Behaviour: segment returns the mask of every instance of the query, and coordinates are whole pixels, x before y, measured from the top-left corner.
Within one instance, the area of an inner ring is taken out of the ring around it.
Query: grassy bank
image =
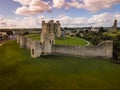
[[[76,37],[66,37],[66,39],[57,39],[55,40],[55,44],[60,45],[81,45],[82,46],[87,45],[87,42],[83,39]]]
[[[64,39],[60,39],[56,38],[55,40],[55,44],[60,45],[79,45],[83,46],[88,44],[86,40],[82,39],[83,38],[73,37],[68,36]],[[32,39],[35,40],[40,40],[40,35],[38,34],[31,34],[27,35],[27,37]]]
[[[31,58],[28,50],[19,48],[19,46],[15,41],[11,41],[4,44],[4,45],[0,47],[0,90],[120,90],[120,65],[111,63],[106,60],[108,59],[92,58],[79,58],[75,57],[55,56],[48,56],[42,57],[35,59]]]

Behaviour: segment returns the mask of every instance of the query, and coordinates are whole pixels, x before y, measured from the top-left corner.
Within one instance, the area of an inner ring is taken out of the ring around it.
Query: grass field
[[[0,47],[0,90],[120,90],[120,65],[111,63],[107,60],[109,59],[91,58],[80,58],[75,57],[55,56],[46,56],[35,59],[31,58],[30,55],[29,51],[25,49],[20,49],[18,44],[14,41],[9,41],[4,44],[4,45]]]
[[[27,37],[32,39],[35,40],[40,40],[40,34],[29,34],[25,36],[27,36]]]
[[[67,36],[66,39],[60,39],[56,38],[55,40],[55,44],[60,45],[81,45],[82,46],[87,44],[87,41],[83,39],[76,37],[71,37]],[[30,34],[26,36],[34,40],[40,40],[40,35],[38,34]]]
[[[87,44],[87,42],[83,39],[76,37],[66,37],[66,39],[57,39],[55,40],[55,44],[60,45],[79,45],[83,46]]]

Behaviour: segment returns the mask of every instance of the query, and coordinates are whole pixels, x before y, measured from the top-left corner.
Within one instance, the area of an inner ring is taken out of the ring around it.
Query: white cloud
[[[100,27],[101,26],[109,26],[107,27],[112,26],[114,20],[117,19],[118,21],[119,23],[120,21],[119,17],[120,19],[120,14],[115,14],[107,13],[103,13],[101,14],[93,15],[93,16],[89,18],[87,17],[81,17],[73,18],[69,16],[63,15],[61,15],[55,18],[55,20],[59,20],[61,23],[63,27],[69,26],[70,27],[77,27],[92,26],[96,26],[94,27],[98,26]]]
[[[116,13],[115,15],[115,19],[117,19],[120,23],[120,13]]]
[[[60,8],[64,7],[65,3],[66,3],[65,0],[53,0],[53,7]]]
[[[115,16],[109,13],[103,13],[98,15],[93,15],[89,20],[88,22],[91,23],[106,23],[114,20],[115,18],[113,17]]]
[[[41,13],[45,11],[51,12],[51,6],[47,3],[49,2],[45,2],[41,0],[28,0],[22,1],[24,0],[13,0],[16,1],[22,4],[22,6],[17,8],[16,12],[15,13],[15,14],[24,15],[29,15],[34,14]]]
[[[93,12],[100,11],[98,10],[112,8],[113,5],[120,4],[120,0],[47,0],[49,1],[45,0],[14,0],[14,1],[19,3],[23,6],[17,8],[15,13],[21,15],[29,15],[33,14],[42,13],[46,11],[51,12],[52,10],[52,8],[63,8],[67,9],[71,7],[77,8],[79,9],[83,9]]]
[[[84,9],[94,12],[98,11],[98,10],[110,8],[114,5],[116,4],[120,4],[120,0],[73,0],[70,2],[66,2],[68,5],[72,7]]]
[[[70,7],[68,8],[73,7],[80,9],[84,9],[89,11],[94,12],[98,11],[102,9],[106,9],[110,8],[114,5],[116,4],[120,4],[120,0],[73,0],[69,1],[61,0],[53,0],[53,7],[60,8],[65,7],[66,8]]]
[[[20,27],[28,27],[26,28],[36,27],[37,25],[36,18],[32,17],[25,17],[21,20],[20,20],[19,19],[15,21],[18,21],[18,20],[20,21],[18,22],[17,22],[17,26]]]
[[[37,25],[36,18],[32,17],[24,17],[23,19],[19,18],[10,19],[4,18],[0,18],[0,28],[35,28]]]
[[[48,20],[50,19],[44,16],[38,16],[38,23],[41,24],[43,23],[41,23],[44,19],[46,21],[50,21]]]
[[[118,26],[120,26],[120,13],[113,14],[109,13],[104,13],[100,14],[94,15],[93,16],[89,18],[87,17],[78,17],[74,18],[63,14],[64,15],[60,15],[54,18],[55,21],[59,20],[62,25],[62,27],[81,27],[92,26],[96,26],[94,27],[100,26],[98,27],[102,26],[105,27],[103,26],[111,27],[113,24],[114,19],[117,19],[118,21]],[[46,22],[50,20],[50,18],[49,17],[41,16],[36,17],[38,18],[34,17],[31,17],[17,18],[10,19],[2,17],[0,17],[0,28],[30,28],[41,27],[41,24],[42,20],[45,20]]]
[[[0,27],[5,27],[6,25],[6,23],[3,17],[2,19],[0,16]]]
[[[32,0],[14,0],[12,1],[18,2],[23,5],[29,5]]]

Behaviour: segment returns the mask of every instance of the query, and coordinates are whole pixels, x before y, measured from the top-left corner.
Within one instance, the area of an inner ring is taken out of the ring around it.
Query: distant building
[[[117,20],[114,20],[113,27],[112,25],[112,30],[117,31]]]
[[[8,35],[7,32],[0,32],[0,40],[6,40]]]
[[[99,28],[95,27],[91,27],[91,30],[89,31],[95,32],[99,32]]]
[[[76,34],[72,32],[70,33],[69,34],[69,35],[75,37],[76,35]]]
[[[3,36],[8,34],[5,32],[0,32],[0,35],[4,35]]]

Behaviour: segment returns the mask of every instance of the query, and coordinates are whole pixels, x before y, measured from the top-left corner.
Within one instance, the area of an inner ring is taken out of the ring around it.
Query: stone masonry
[[[35,58],[40,56],[41,55],[47,55],[52,53],[52,45],[55,44],[55,37],[59,37],[60,39],[61,35],[61,31],[60,27],[61,29],[61,25],[58,20],[55,24],[53,20],[51,20],[47,23],[44,21],[42,21],[42,30],[41,37],[41,41],[39,42],[36,41],[32,43],[31,48],[31,56]]]
[[[117,29],[117,20],[114,20],[114,23],[112,27],[112,30],[116,31]]]
[[[55,24],[53,20],[51,20],[47,23],[44,22],[46,21],[42,21],[42,26],[41,41],[37,41],[33,40],[30,39],[25,36],[17,35],[17,43],[19,43],[21,48],[29,48],[27,49],[31,50],[31,57],[36,58],[41,56],[42,55],[62,55],[75,56],[92,57],[103,57],[112,58],[113,54],[113,42],[111,41],[105,41],[101,43],[96,46],[76,46],[66,45],[68,46],[64,45],[55,45],[55,37],[61,37],[61,34],[60,25],[58,21]]]

